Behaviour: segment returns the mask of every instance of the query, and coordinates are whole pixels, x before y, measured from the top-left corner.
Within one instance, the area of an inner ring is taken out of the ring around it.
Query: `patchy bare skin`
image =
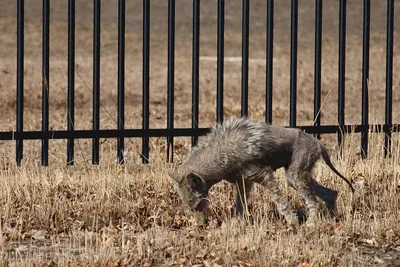
[[[281,167],[285,168],[289,185],[296,190],[304,200],[309,212],[309,218],[306,224],[312,224],[318,216],[320,209],[317,197],[324,201],[328,215],[334,215],[336,208],[337,191],[323,186],[312,178],[312,170],[321,156],[330,168],[348,184],[354,193],[354,189],[349,181],[335,169],[325,148],[319,140],[308,134],[298,129],[270,125],[260,122],[252,122],[245,118],[230,118],[222,124],[218,124],[205,138],[203,142],[194,147],[188,159],[181,167],[181,171],[168,174],[172,179],[183,202],[192,210],[202,212],[207,220],[208,202],[207,198],[209,189],[215,184],[223,180],[237,185],[236,210],[236,215],[243,215],[243,200],[249,198],[253,183],[262,184],[268,191],[279,212],[291,226],[297,226],[299,222],[295,212],[287,199],[283,194],[274,176],[274,172]]]

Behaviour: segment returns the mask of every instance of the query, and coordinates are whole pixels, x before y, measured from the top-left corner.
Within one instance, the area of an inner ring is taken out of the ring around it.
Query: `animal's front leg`
[[[246,207],[249,199],[253,184],[252,182],[242,181],[239,180],[235,185],[236,185],[236,189],[237,193],[236,198],[236,216],[243,216],[243,204],[246,204]]]

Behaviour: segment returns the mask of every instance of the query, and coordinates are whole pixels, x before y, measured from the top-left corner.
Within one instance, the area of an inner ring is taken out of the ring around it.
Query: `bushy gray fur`
[[[283,195],[279,186],[273,175],[278,168],[284,167],[287,175],[289,185],[295,189],[305,201],[308,208],[311,221],[316,217],[319,210],[319,206],[315,196],[321,198],[325,203],[328,210],[332,215],[336,207],[337,191],[324,187],[312,178],[312,169],[321,155],[329,167],[338,175],[348,183],[352,191],[354,190],[350,182],[339,173],[333,166],[326,150],[319,140],[308,134],[298,129],[270,125],[260,122],[253,122],[245,118],[229,118],[222,124],[217,124],[201,143],[194,147],[188,159],[181,167],[180,172],[168,174],[177,186],[178,192],[182,200],[190,209],[200,211],[207,218],[208,203],[207,198],[209,189],[215,184],[223,180],[237,184],[236,213],[240,216],[243,212],[243,204],[244,197],[248,198],[254,182],[264,185],[268,190],[279,211],[291,225],[298,225],[298,219],[287,198]]]

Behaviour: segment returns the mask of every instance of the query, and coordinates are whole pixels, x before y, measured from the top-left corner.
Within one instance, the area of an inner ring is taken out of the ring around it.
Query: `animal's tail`
[[[346,178],[335,168],[330,159],[330,157],[326,149],[322,143],[320,143],[321,147],[321,153],[323,158],[326,163],[332,170],[332,171],[345,181],[348,184],[354,194],[354,192],[355,190],[350,181]]]

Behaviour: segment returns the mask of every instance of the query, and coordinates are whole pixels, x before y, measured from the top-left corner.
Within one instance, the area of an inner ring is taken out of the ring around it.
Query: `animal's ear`
[[[176,183],[179,183],[181,179],[181,175],[180,177],[179,173],[175,172],[168,172],[168,174],[172,181]]]
[[[190,173],[186,175],[187,183],[192,190],[200,192],[203,192],[207,190],[207,185],[204,179],[202,178],[198,175],[194,173]]]

